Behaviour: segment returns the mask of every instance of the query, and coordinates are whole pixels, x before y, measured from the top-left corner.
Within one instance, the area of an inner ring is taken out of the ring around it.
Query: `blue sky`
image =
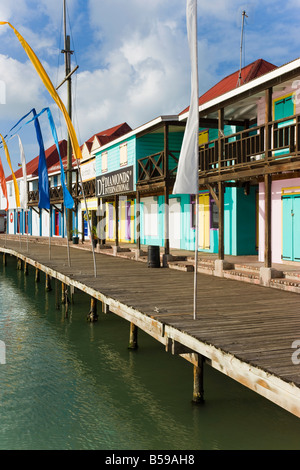
[[[79,68],[73,78],[73,120],[80,145],[95,133],[126,121],[133,129],[163,114],[177,114],[189,104],[190,92],[190,69],[185,18],[185,0],[75,0],[67,0],[68,28],[74,53],[72,57],[72,67],[78,64]],[[278,66],[300,57],[300,36],[299,32],[300,0],[291,0],[284,2],[266,0],[242,2],[235,0],[198,0],[199,87],[201,95],[222,78],[239,68],[242,10],[246,11],[243,65],[262,57]],[[51,105],[60,139],[67,136],[62,117],[44,87],[14,34],[8,26],[0,26],[0,78],[6,87],[6,103],[0,105],[0,133],[4,135],[20,118],[34,107],[38,110]],[[0,20],[9,21],[24,37],[38,56],[55,86],[61,82],[64,76],[63,53],[62,0],[0,0]],[[39,154],[33,126],[27,125],[20,133],[24,146],[27,161]],[[18,166],[19,158],[16,139],[8,143],[14,168]],[[46,119],[41,121],[46,146],[53,144]],[[7,175],[9,171],[1,149],[0,154]],[[65,101],[66,86],[60,89],[61,98]]]

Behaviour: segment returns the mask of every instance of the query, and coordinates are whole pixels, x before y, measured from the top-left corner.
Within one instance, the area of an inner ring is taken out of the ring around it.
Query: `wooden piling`
[[[22,270],[22,260],[19,258],[18,257],[17,264],[17,270]]]
[[[40,280],[40,272],[38,268],[36,268],[35,273],[35,281],[37,284]]]
[[[3,266],[6,266],[7,265],[6,254],[7,253],[3,253]]]
[[[28,275],[28,265],[26,261],[24,261],[24,274],[27,275]]]
[[[51,280],[49,275],[47,274],[46,273],[45,289],[45,290],[49,292],[50,291],[52,290],[51,285]]]
[[[193,368],[193,400],[192,398],[193,403],[203,403],[204,401],[203,377],[204,367],[204,363],[203,356],[199,355],[198,355],[198,365],[194,365]]]
[[[62,304],[64,304],[66,299],[66,287],[64,283],[62,283],[61,286],[61,300]]]
[[[55,283],[55,306],[58,311],[60,308],[59,290],[59,282],[56,278]]]
[[[131,322],[130,325],[130,333],[129,344],[128,349],[134,350],[138,348],[137,336],[138,332],[138,328],[135,324]]]
[[[94,322],[98,320],[97,307],[97,299],[93,297],[91,297],[91,300],[90,311],[87,317],[87,320],[91,322]]]

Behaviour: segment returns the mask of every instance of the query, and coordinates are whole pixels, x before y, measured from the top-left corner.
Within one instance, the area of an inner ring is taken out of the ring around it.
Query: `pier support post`
[[[18,257],[17,264],[17,270],[22,270],[22,260],[19,258]]]
[[[50,277],[47,273],[46,275],[45,288],[47,292],[51,291],[52,290],[51,286],[51,282]]]
[[[203,377],[204,367],[204,363],[203,356],[199,355],[198,356],[198,364],[194,364],[193,373],[193,400],[192,398],[193,403],[203,403],[204,401]]]
[[[59,291],[59,282],[56,278],[55,283],[55,306],[58,311],[60,308]]]
[[[138,332],[138,328],[135,324],[131,322],[130,325],[130,333],[129,344],[128,349],[134,350],[138,348],[137,336]]]
[[[24,274],[27,275],[28,275],[28,265],[26,261],[24,261]]]
[[[66,287],[64,283],[62,283],[61,286],[61,301],[63,305],[65,302],[66,297],[65,292]]]
[[[6,253],[3,253],[3,266],[6,266],[7,264],[6,257]]]
[[[40,280],[40,272],[38,268],[36,268],[35,273],[35,281],[37,284]]]
[[[97,307],[97,299],[92,297],[91,300],[90,312],[89,313],[87,317],[87,320],[91,322],[94,322],[98,320]]]

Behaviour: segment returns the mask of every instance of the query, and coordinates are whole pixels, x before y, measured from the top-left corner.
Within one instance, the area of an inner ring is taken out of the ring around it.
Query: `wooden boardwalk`
[[[21,250],[18,241],[8,241],[6,248],[2,238],[0,244],[0,251],[16,256],[62,282],[77,287],[107,305],[110,311],[119,315],[139,327],[165,345],[167,349],[181,355],[192,363],[197,364],[197,357],[202,356],[208,364],[246,386],[300,418],[300,364],[293,363],[292,355],[298,351],[292,347],[293,342],[300,339],[300,298],[299,294],[202,274],[198,274],[198,306],[197,319],[193,320],[193,273],[161,268],[148,268],[146,263],[96,253],[97,269],[97,277],[94,276],[92,253],[70,246],[71,266],[68,265],[66,246],[52,246],[50,260],[48,245],[30,243],[28,252],[24,241]]]

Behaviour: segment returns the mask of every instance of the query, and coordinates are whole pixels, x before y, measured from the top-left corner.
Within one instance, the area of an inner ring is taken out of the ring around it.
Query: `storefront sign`
[[[126,193],[127,192],[132,192],[134,188],[133,179],[133,166],[132,166],[103,175],[96,177],[96,193],[97,197],[102,197],[110,195]]]
[[[96,172],[95,169],[95,159],[92,160],[86,163],[82,163],[80,166],[82,179],[83,182],[95,179]]]

